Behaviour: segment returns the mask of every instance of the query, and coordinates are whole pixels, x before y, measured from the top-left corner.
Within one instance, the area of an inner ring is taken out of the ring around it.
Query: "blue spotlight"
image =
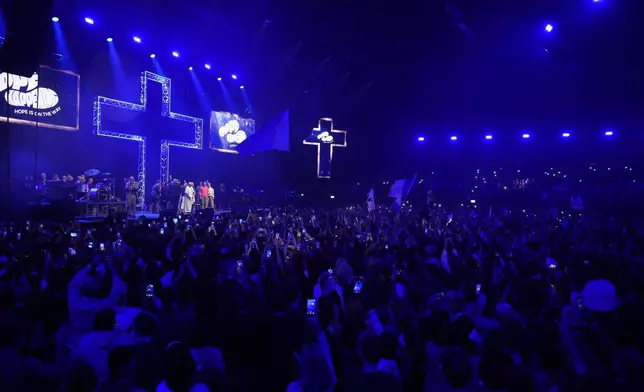
[[[113,42],[113,39],[110,37],[108,37],[107,40],[107,42],[111,42],[109,43]]]
[[[150,58],[153,59],[157,56],[153,53],[151,55],[150,53]]]
[[[192,65],[191,67],[190,65],[189,70],[192,71],[193,69]]]
[[[94,24],[94,20],[88,17],[85,17],[84,20],[87,24],[93,25]]]
[[[564,132],[563,134],[562,132],[562,137],[567,138],[568,138],[572,135],[568,132]]]
[[[549,33],[553,31],[554,27],[550,24],[547,24],[545,27],[545,31]]]
[[[485,136],[485,139],[488,140],[492,140],[493,137],[491,136],[493,135],[489,135],[489,134]]]
[[[217,80],[220,81],[223,79],[220,77],[218,77]]]
[[[134,35],[133,40],[135,43],[139,43],[143,42],[140,40],[142,39],[136,36],[135,37]]]
[[[452,141],[457,141],[458,139],[458,137],[456,136],[451,136],[450,139]]]
[[[424,142],[425,140],[425,138],[421,136],[416,139],[420,142]]]
[[[59,22],[59,18],[57,17],[52,17],[52,21],[55,22]]]
[[[240,89],[244,89],[244,88],[243,84],[241,87],[240,85]]]
[[[525,132],[522,136],[523,139],[528,139],[532,136],[530,134],[526,133]]]
[[[180,56],[178,52],[177,51],[173,51],[172,54],[173,57],[178,58]]]
[[[211,69],[211,66],[209,64],[205,64],[204,67],[209,70]]]
[[[613,136],[614,132],[612,130],[608,130],[604,132],[605,136]]]
[[[232,77],[231,75],[232,79],[236,80],[237,79],[237,75],[233,74],[232,73]]]

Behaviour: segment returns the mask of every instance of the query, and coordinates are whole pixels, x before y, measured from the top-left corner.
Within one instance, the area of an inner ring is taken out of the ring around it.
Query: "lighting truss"
[[[162,84],[162,97],[161,116],[194,124],[194,142],[183,142],[166,139],[161,140],[160,157],[160,179],[164,182],[168,182],[170,175],[169,155],[171,146],[183,148],[198,149],[203,149],[203,119],[172,112],[171,107],[171,79],[145,70],[141,75],[140,83],[140,104],[127,102],[101,96],[97,96],[94,102],[93,121],[95,134],[99,136],[128,140],[137,142],[139,147],[138,162],[138,179],[141,191],[138,197],[138,206],[143,207],[145,203],[146,157],[146,137],[120,132],[103,130],[101,113],[103,105],[131,111],[142,112],[147,111],[147,81],[156,82]]]

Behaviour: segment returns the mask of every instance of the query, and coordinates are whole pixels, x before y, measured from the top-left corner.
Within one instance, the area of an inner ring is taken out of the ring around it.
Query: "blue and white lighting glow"
[[[606,130],[604,133],[605,136],[613,136],[614,133],[613,130]]]
[[[107,38],[107,42],[111,42],[109,43],[113,42],[113,38],[109,37]]]
[[[160,177],[162,181],[167,182],[170,174],[169,155],[171,146],[199,150],[203,148],[203,119],[171,112],[171,79],[146,71],[141,74],[140,97],[140,103],[127,102],[101,96],[97,96],[94,102],[93,121],[94,133],[99,136],[128,140],[137,142],[139,147],[138,162],[138,179],[141,190],[138,200],[139,208],[145,204],[146,156],[146,137],[117,131],[104,130],[102,126],[101,114],[103,105],[132,111],[145,112],[147,105],[147,82],[161,83],[162,87],[162,116],[181,121],[194,123],[194,142],[189,143],[170,140],[161,140],[160,169]]]
[[[143,42],[140,40],[142,39],[137,36],[135,36],[134,35],[133,40],[135,43],[139,43]]]
[[[545,31],[549,33],[553,31],[554,28],[553,25],[549,24],[548,23],[545,27]]]
[[[204,67],[208,70],[212,69],[211,68],[211,65],[209,64],[205,64]]]
[[[568,132],[563,132],[562,135],[563,138],[568,138],[572,135]]]
[[[532,136],[530,134],[526,133],[525,132],[522,136],[523,139],[528,139]]]
[[[424,142],[425,140],[426,139],[422,136],[421,136],[416,139],[420,142]]]
[[[235,74],[233,74],[231,75],[232,79],[236,80],[237,79],[237,75]]]
[[[173,57],[178,58],[180,57],[180,55],[177,51],[173,51],[172,54]]]
[[[485,139],[488,140],[492,140],[493,136],[492,138],[492,135],[489,134],[485,136]]]
[[[150,58],[152,59],[156,58],[156,54],[152,53],[151,55],[150,53]]]
[[[60,19],[59,18],[54,16],[53,18],[52,16],[52,21],[56,23],[57,21],[58,23]]]
[[[88,17],[85,17],[84,20],[87,24],[94,25],[94,20]]]
[[[452,141],[457,141],[458,139],[458,137],[456,136],[451,136],[450,139]]]

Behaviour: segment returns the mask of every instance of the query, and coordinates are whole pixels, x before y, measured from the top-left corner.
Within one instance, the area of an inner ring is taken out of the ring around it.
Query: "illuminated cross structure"
[[[192,123],[194,124],[194,141],[188,142],[183,142],[165,139],[160,140],[160,179],[164,182],[168,182],[170,175],[169,155],[171,146],[193,149],[203,149],[203,119],[171,112],[171,79],[146,71],[141,74],[140,103],[134,103],[121,101],[110,98],[99,96],[95,98],[93,115],[94,133],[99,136],[128,140],[137,142],[139,147],[138,160],[138,180],[141,191],[138,198],[138,206],[142,208],[145,203],[146,155],[146,136],[131,134],[116,130],[104,130],[102,126],[102,106],[109,106],[131,111],[142,112],[147,112],[147,91],[148,81],[162,84],[162,102],[160,115],[175,120]]]
[[[346,131],[337,130],[333,128],[333,120],[330,118],[321,118],[317,127],[313,129],[311,134],[303,141],[303,144],[310,145],[316,145],[318,150],[317,166],[318,178],[331,178],[331,166],[334,147],[347,147]]]

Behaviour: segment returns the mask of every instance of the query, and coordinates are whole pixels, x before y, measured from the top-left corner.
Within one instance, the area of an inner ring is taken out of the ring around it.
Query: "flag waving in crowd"
[[[376,207],[375,200],[374,191],[373,187],[368,193],[367,196],[367,200],[366,200],[368,212],[372,212],[375,211]]]
[[[389,197],[395,199],[392,205],[392,209],[397,212],[401,210],[403,203],[407,197],[411,189],[416,181],[417,174],[413,174],[415,175],[410,179],[405,178],[398,180],[393,183],[391,188],[389,192]]]

